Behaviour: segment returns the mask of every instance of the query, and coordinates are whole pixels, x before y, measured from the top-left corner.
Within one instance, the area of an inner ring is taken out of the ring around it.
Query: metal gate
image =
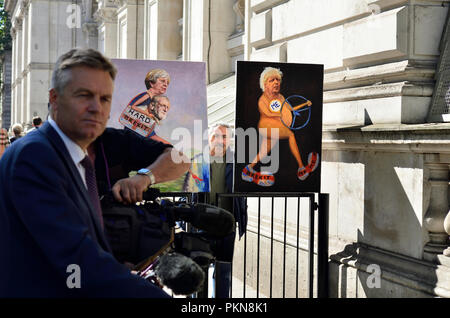
[[[247,197],[247,199],[258,200],[256,239],[256,292],[252,297],[260,298],[260,282],[263,280],[269,281],[269,298],[273,298],[274,241],[274,198],[284,198],[284,224],[282,234],[282,248],[283,252],[282,269],[282,293],[281,298],[286,298],[286,259],[286,250],[288,246],[287,237],[287,204],[288,198],[298,198],[298,202],[296,214],[296,221],[297,228],[295,250],[296,250],[295,271],[295,297],[299,298],[299,288],[307,289],[307,297],[314,298],[314,286],[316,286],[317,294],[318,298],[328,298],[328,208],[329,194],[301,193],[253,193],[251,194],[217,194],[217,203],[222,198],[229,197],[233,198],[238,197]],[[300,202],[302,198],[309,200],[308,208],[309,222],[308,244],[307,252],[308,256],[307,269],[307,286],[299,286],[300,262],[299,258],[300,218],[301,211],[300,206]],[[267,198],[271,199],[270,215],[270,258],[269,273],[260,273],[261,261],[260,257],[261,253],[261,198]],[[247,253],[248,245],[246,232],[243,237],[243,262],[242,293],[239,297],[245,298],[249,296],[247,280]],[[233,297],[233,282],[236,279],[232,279],[230,288],[231,292],[231,297]],[[317,266],[314,261],[315,254],[317,258]],[[292,277],[289,277],[289,281],[292,281]],[[318,248],[315,252],[315,246]]]
[[[284,224],[281,232],[282,240],[276,242],[282,244],[283,257],[282,264],[282,291],[281,298],[286,298],[286,253],[288,245],[287,238],[287,198],[298,198],[298,203],[296,211],[296,242],[294,247],[296,251],[295,268],[295,297],[299,298],[299,289],[307,289],[307,298],[314,298],[316,289],[316,298],[328,298],[329,279],[328,274],[328,232],[329,195],[320,193],[252,193],[250,194],[217,194],[217,202],[223,198],[229,198],[244,197],[258,201],[256,235],[256,288],[255,295],[248,295],[247,272],[249,267],[247,260],[248,243],[247,239],[248,231],[243,236],[243,261],[242,294],[237,297],[242,298],[260,298],[260,282],[264,280],[269,281],[269,293],[268,298],[273,298],[273,288],[274,242],[274,199],[279,198],[284,198]],[[261,201],[264,197],[271,200],[270,215],[270,256],[269,273],[260,273],[261,237]],[[307,211],[308,216],[307,269],[307,286],[300,286],[299,282],[300,266],[299,254],[300,224],[300,216],[303,211],[300,207],[301,198],[309,201]],[[186,193],[166,193],[162,195],[171,195],[174,199],[184,197],[190,202],[206,202],[206,197],[203,192],[198,194]],[[203,290],[193,297],[200,298],[207,298],[211,294],[208,290],[208,270]],[[230,298],[236,297],[233,293],[233,283],[236,279],[233,274],[233,266],[232,268],[231,293]],[[317,265],[314,258],[317,257]]]

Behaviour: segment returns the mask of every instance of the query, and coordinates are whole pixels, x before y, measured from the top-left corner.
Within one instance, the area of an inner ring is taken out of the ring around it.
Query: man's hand
[[[162,154],[157,159],[154,163],[146,168],[152,171],[155,178],[156,183],[160,183],[176,179],[186,173],[190,166],[190,160],[182,153],[172,148],[166,148]],[[118,202],[129,203],[127,204],[139,202],[143,200],[143,192],[146,191],[151,182],[149,177],[145,175],[136,175],[131,177],[119,180],[113,186],[112,191],[115,198]],[[172,158],[176,158],[176,163]]]
[[[119,180],[114,185],[112,189],[113,194],[116,201],[125,203],[130,204],[142,201],[143,199],[143,193],[147,188],[150,184],[150,177],[143,175],[136,175],[131,177]]]

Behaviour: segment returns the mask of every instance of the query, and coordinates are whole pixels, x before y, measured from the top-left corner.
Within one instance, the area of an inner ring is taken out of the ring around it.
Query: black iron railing
[[[314,286],[317,286],[317,298],[328,298],[328,202],[329,194],[305,193],[248,193],[246,194],[217,194],[216,202],[220,203],[221,198],[232,197],[230,198],[242,197],[258,200],[256,240],[256,298],[260,297],[260,286],[261,280],[269,280],[269,298],[273,298],[274,280],[273,282],[275,241],[274,234],[274,198],[284,198],[284,218],[282,236],[283,261],[282,266],[282,298],[286,298],[286,265],[288,244],[287,239],[287,218],[288,209],[287,198],[298,198],[296,217],[296,242],[294,246],[296,250],[295,263],[295,297],[299,297],[300,289],[307,289],[307,297],[314,298]],[[309,200],[309,208],[308,241],[307,282],[306,286],[299,286],[299,276],[301,271],[299,255],[300,245],[300,220],[301,212],[300,201],[301,197]],[[261,240],[262,236],[261,229],[261,198],[271,198],[270,219],[270,254],[269,275],[262,277],[260,271],[261,263]],[[207,197],[205,193],[194,194],[190,193],[161,193],[162,196],[171,197],[174,201],[184,197],[188,202],[207,202]],[[242,299],[248,296],[247,289],[249,285],[247,281],[247,257],[248,247],[247,234],[243,235],[243,256]],[[194,297],[203,298],[208,298],[208,278],[204,285],[204,290]],[[216,271],[216,281],[219,281],[220,271]],[[230,287],[231,294],[233,298],[233,278]],[[317,256],[317,268],[314,261]],[[317,245],[317,251],[314,250]],[[314,274],[316,268],[316,277]],[[206,269],[206,278],[208,274]],[[317,235],[317,243],[315,240]],[[233,266],[231,270],[233,274]]]

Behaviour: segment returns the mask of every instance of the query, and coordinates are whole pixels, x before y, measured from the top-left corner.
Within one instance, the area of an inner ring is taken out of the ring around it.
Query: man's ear
[[[53,108],[56,102],[58,95],[57,91],[55,91],[57,90],[53,88],[49,90],[49,101]]]
[[[49,90],[49,105],[50,103],[49,112],[55,114],[55,110],[56,112],[58,108],[58,105],[57,100],[59,95],[55,88],[53,88]]]

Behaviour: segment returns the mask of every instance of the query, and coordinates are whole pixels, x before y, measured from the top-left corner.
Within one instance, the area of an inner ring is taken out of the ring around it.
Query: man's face
[[[281,80],[280,76],[276,75],[272,75],[267,78],[264,84],[265,92],[267,92],[269,94],[279,94],[280,92]]]
[[[109,117],[114,86],[113,80],[108,72],[83,66],[78,66],[69,70],[71,73],[71,78],[60,95],[54,88],[50,92],[50,101],[53,111],[53,118],[60,128],[67,136],[84,149],[101,134],[104,130]]]
[[[167,116],[167,114],[170,108],[170,103],[168,99],[166,98],[157,98],[153,104],[153,109],[151,112],[160,120],[164,120]]]
[[[229,146],[231,141],[230,139],[230,135],[229,130],[227,127],[219,126],[214,129],[210,135],[209,138],[210,155],[215,156],[223,156],[226,154],[226,150]]]
[[[153,94],[153,96],[156,95],[160,95],[165,94],[169,84],[169,80],[167,78],[163,78],[161,77],[157,79],[155,83],[150,83],[151,87],[152,88],[150,88]]]

